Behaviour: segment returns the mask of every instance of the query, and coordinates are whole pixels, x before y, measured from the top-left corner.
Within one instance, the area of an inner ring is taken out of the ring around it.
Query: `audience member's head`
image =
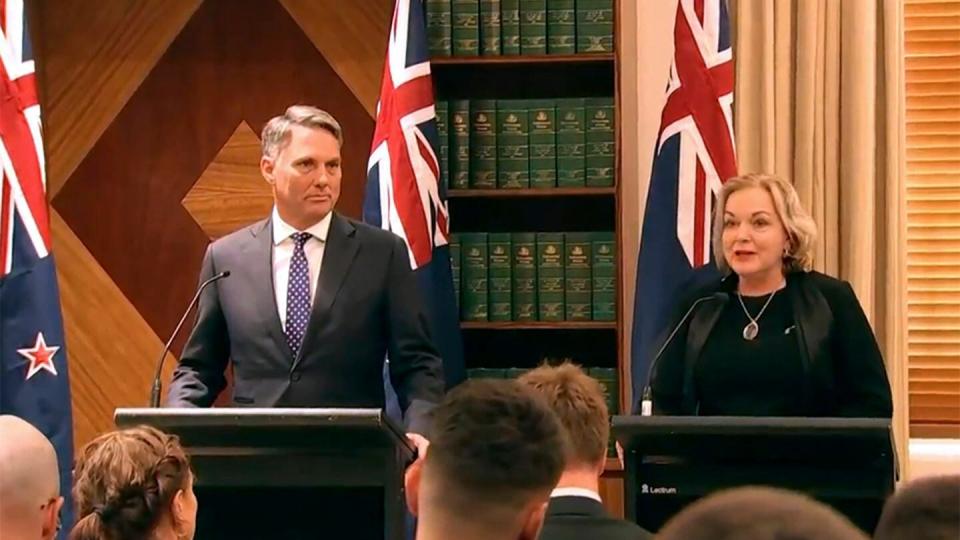
[[[71,534],[71,540],[137,540],[145,538],[192,538],[194,533],[197,503],[193,490],[193,478],[188,459],[177,438],[151,427],[142,426],[104,434],[85,446],[77,457],[74,475],[74,497],[77,509],[77,522]]]
[[[51,539],[55,537],[59,528],[59,513],[64,500],[60,495],[58,464],[56,453],[50,441],[32,425],[16,416],[0,415],[0,525],[0,533],[3,538],[34,539]]]
[[[558,366],[541,366],[522,375],[517,381],[534,389],[543,396],[560,421],[568,440],[565,471],[585,472],[599,476],[603,471],[606,460],[609,436],[609,413],[602,387],[598,381],[588,375],[577,365],[566,362]]]
[[[426,458],[412,465],[407,476],[408,504],[419,519],[417,539],[455,538],[459,540],[487,539],[498,540],[536,539],[542,525],[547,501],[564,467],[564,439],[561,426],[543,398],[530,389],[512,380],[476,380],[466,382],[450,392],[434,412],[431,444]]]
[[[656,538],[664,540],[867,540],[865,534],[844,517],[829,507],[800,494],[780,489],[757,487],[743,487],[720,492],[695,502],[675,516],[663,528]]]
[[[879,523],[875,533],[875,540],[955,540],[960,537],[960,475],[950,475],[918,479],[907,484],[896,492],[886,503]]]

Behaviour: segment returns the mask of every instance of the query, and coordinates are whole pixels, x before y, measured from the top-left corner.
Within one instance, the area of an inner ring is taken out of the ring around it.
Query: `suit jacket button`
[[[300,380],[302,375],[300,372],[295,372],[290,375],[291,381],[296,382]]]

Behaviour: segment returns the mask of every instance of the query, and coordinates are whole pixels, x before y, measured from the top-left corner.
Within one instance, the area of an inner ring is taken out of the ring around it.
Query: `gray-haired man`
[[[224,372],[230,359],[234,367],[233,406],[245,407],[384,407],[382,372],[385,354],[389,353],[391,382],[397,393],[409,432],[425,435],[428,410],[441,399],[444,386],[441,361],[428,333],[422,303],[403,240],[391,233],[349,219],[333,211],[340,194],[342,130],[338,122],[328,113],[309,106],[293,106],[267,123],[262,134],[261,174],[273,189],[275,205],[271,216],[214,242],[207,250],[200,275],[201,282],[227,269],[232,275],[207,288],[200,300],[197,321],[185,347],[171,385],[167,403],[172,406],[210,406],[225,386]],[[418,446],[426,445],[422,437],[413,437]]]

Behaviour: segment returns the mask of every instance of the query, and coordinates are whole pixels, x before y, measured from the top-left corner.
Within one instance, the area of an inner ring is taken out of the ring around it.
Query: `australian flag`
[[[66,536],[72,523],[72,504],[70,496],[73,449],[72,421],[66,352],[56,273],[51,248],[51,238],[46,195],[45,165],[33,59],[22,0],[0,1],[0,152],[0,303],[0,414],[16,415],[33,424],[50,439],[56,450],[60,467],[61,493],[64,497],[62,538]]]
[[[726,0],[680,0],[677,10],[674,33],[674,54],[656,147],[644,218],[638,264],[632,340],[632,375],[634,395],[640,397],[646,384],[649,364],[667,329],[668,319],[685,291],[718,276],[711,262],[711,224],[714,202],[723,182],[737,173],[732,124],[734,73]]]
[[[445,188],[439,180],[439,145],[432,78],[427,45],[423,0],[397,0],[391,24],[377,113],[376,126],[370,154],[363,212],[363,221],[390,231],[403,238],[408,248],[410,263],[418,279],[427,312],[431,334],[443,360],[447,389],[465,380],[464,358],[449,255],[449,217]]]

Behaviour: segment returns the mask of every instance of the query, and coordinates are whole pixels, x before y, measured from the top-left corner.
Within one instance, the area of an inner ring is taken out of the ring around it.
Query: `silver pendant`
[[[759,331],[758,324],[754,321],[752,321],[743,328],[742,334],[744,339],[750,341],[754,340],[757,336]]]

